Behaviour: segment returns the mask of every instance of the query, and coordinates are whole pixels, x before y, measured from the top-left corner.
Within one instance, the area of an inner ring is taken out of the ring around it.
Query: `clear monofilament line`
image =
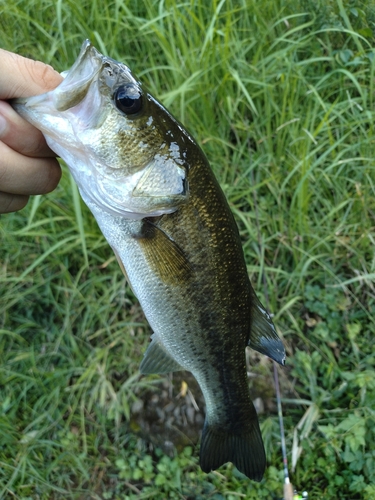
[[[274,381],[275,385],[279,422],[281,438],[281,444],[283,461],[284,475],[284,500],[293,500],[294,490],[289,478],[288,464],[287,457],[285,437],[283,418],[281,401],[279,381],[276,361],[273,361],[274,375]],[[256,221],[259,250],[261,254],[262,244],[259,220],[258,205],[256,192],[254,189],[253,193]],[[269,300],[267,284],[264,269],[262,269],[262,280],[264,289],[265,303],[267,310],[270,311],[269,304]],[[253,185],[255,185],[254,173],[252,169],[250,174]]]
[[[276,392],[277,405],[279,421],[280,432],[281,438],[281,445],[283,461],[284,477],[284,500],[293,500],[293,488],[290,482],[289,476],[287,455],[285,437],[283,417],[281,401],[280,388],[279,382],[278,373],[276,362],[273,362],[274,375],[274,379]]]

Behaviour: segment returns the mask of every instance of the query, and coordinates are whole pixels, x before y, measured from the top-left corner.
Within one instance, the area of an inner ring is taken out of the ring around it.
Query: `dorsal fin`
[[[259,300],[254,291],[252,294],[251,319],[251,325],[248,345],[253,349],[269,357],[278,363],[284,366],[286,356],[284,346],[277,333],[274,325],[270,316]]]

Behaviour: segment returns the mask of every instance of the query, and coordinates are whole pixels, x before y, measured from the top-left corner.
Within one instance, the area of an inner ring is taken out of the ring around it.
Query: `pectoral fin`
[[[142,227],[142,232],[133,236],[138,240],[144,255],[153,272],[157,274],[164,283],[174,285],[184,284],[192,275],[192,268],[183,250],[178,246],[176,242],[172,239],[156,225],[148,219],[144,219],[144,223]]]
[[[142,374],[162,374],[185,369],[177,363],[170,355],[166,350],[164,346],[159,338],[156,333],[151,336],[152,340],[147,349],[143,359],[140,366],[140,370]]]
[[[251,321],[251,327],[248,345],[253,349],[261,353],[266,355],[278,363],[284,366],[286,356],[284,346],[277,334],[271,318],[253,291],[252,298]]]

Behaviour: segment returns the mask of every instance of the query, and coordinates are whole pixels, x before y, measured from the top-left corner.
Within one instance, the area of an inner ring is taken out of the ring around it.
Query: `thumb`
[[[59,73],[50,66],[39,61],[35,61],[4,50],[0,48],[0,99],[9,99],[17,97],[26,97],[40,94],[46,92],[55,88],[63,79]]]

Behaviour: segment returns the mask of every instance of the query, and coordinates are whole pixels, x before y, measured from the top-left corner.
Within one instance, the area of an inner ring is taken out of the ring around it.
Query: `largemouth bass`
[[[244,348],[248,345],[284,365],[285,352],[269,315],[258,299],[249,281],[238,230],[225,197],[200,147],[178,121],[150,94],[127,66],[99,53],[89,42],[85,41],[77,60],[56,89],[45,94],[13,101],[12,105],[22,116],[43,132],[49,145],[67,164],[78,186],[83,199],[94,215],[143,309],[154,334],[140,366],[142,374],[164,373],[180,370],[191,371],[201,387],[206,403],[206,417],[200,446],[200,464],[203,471],[208,472],[229,461],[250,478],[259,481],[264,473],[266,458],[257,416],[249,394]]]

